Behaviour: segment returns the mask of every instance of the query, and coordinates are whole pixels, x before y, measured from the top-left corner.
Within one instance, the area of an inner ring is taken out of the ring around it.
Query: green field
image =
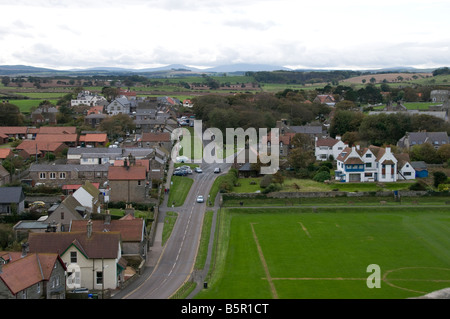
[[[450,286],[450,213],[448,208],[414,208],[410,207],[394,208],[352,208],[318,208],[314,214],[310,208],[260,209],[221,209],[220,236],[218,240],[217,261],[208,289],[203,289],[196,298],[289,299],[301,299],[305,298],[326,299],[400,299],[419,296]],[[367,271],[367,267],[372,264],[379,265],[381,273],[380,280],[381,288],[367,288],[367,277],[373,273]]]

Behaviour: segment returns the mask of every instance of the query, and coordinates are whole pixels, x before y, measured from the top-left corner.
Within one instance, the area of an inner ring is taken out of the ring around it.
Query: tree
[[[437,153],[437,155],[443,163],[448,161],[450,158],[450,144],[444,144],[439,147],[436,153]]]
[[[433,181],[434,187],[438,187],[440,185],[438,184],[442,184],[446,183],[447,179],[447,175],[443,172],[441,171],[437,171],[433,173]]]
[[[100,129],[107,132],[109,138],[114,138],[122,136],[123,137],[128,132],[135,129],[135,125],[132,119],[128,115],[124,114],[118,114],[105,119],[100,123]]]
[[[2,77],[1,83],[6,87],[10,82],[10,78],[7,76],[3,76],[5,77]]]
[[[120,90],[119,88],[109,87],[104,87],[101,92],[104,96],[109,102],[113,101],[119,94]]]
[[[15,105],[10,103],[1,103],[0,106],[0,126],[18,126],[23,124],[24,120],[19,108]]]
[[[364,117],[364,114],[360,112],[356,112],[347,110],[337,110],[332,120],[330,128],[330,135],[334,137],[337,135],[341,136],[347,132],[354,132],[358,131],[362,121]]]
[[[429,164],[437,164],[441,163],[440,159],[435,148],[429,143],[425,143],[420,145],[415,145],[411,148],[410,153],[410,157],[412,161],[423,161]]]

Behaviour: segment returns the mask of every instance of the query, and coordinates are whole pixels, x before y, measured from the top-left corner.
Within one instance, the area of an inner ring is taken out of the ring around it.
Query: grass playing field
[[[450,213],[447,208],[402,207],[394,208],[343,208],[318,208],[315,213],[309,208],[222,209],[221,213],[220,236],[218,242],[218,257],[215,271],[208,288],[198,293],[197,298],[287,299],[316,298],[364,299],[369,298],[398,299],[421,296],[432,291],[450,287]],[[374,272],[367,272],[367,267],[373,263],[380,267],[380,288],[368,288],[367,279]]]

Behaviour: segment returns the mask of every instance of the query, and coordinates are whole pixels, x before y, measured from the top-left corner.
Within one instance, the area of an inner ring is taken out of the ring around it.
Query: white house
[[[331,155],[335,160],[339,155],[348,145],[342,141],[340,136],[336,136],[336,138],[331,138],[329,137],[325,138],[321,138],[315,137],[315,154],[316,160],[320,161],[324,161],[329,160]]]
[[[110,115],[125,114],[130,114],[130,110],[132,102],[130,101],[125,97],[119,97],[106,106],[106,113]]]
[[[358,146],[351,148],[347,147],[341,152],[337,158],[337,168],[335,172],[335,180],[343,182],[369,182],[373,181],[388,182],[394,182],[398,180],[411,179],[415,178],[414,170],[409,161],[409,157],[403,154],[397,155],[392,154],[390,146],[385,148],[373,146],[362,149]]]
[[[82,91],[77,95],[77,99],[71,100],[71,106],[86,105],[90,106],[94,106],[98,104],[99,102],[106,101],[106,99],[102,96],[95,94],[94,94],[89,91]]]
[[[121,254],[122,246],[119,232],[98,232],[92,231],[92,221],[85,221],[87,229],[87,231],[70,232],[60,232],[30,233],[29,240],[30,253],[59,253],[64,263],[67,267],[67,288],[72,289],[81,287],[99,291],[119,288],[124,281],[124,273],[127,263]]]

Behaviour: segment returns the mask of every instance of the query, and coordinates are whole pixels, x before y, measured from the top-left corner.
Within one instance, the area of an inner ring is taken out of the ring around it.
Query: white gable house
[[[376,181],[385,182],[394,182],[398,180],[413,179],[415,178],[414,170],[409,160],[409,156],[405,154],[394,155],[391,151],[390,146],[385,148],[373,146],[363,149],[357,146],[351,148],[347,147],[342,151],[337,158],[337,168],[335,172],[335,180],[343,182],[372,182]]]
[[[348,145],[342,141],[340,136],[336,136],[336,139],[328,137],[326,138],[321,138],[315,137],[315,156],[317,161],[323,161],[330,160],[331,155],[333,159],[336,159],[339,155]]]

